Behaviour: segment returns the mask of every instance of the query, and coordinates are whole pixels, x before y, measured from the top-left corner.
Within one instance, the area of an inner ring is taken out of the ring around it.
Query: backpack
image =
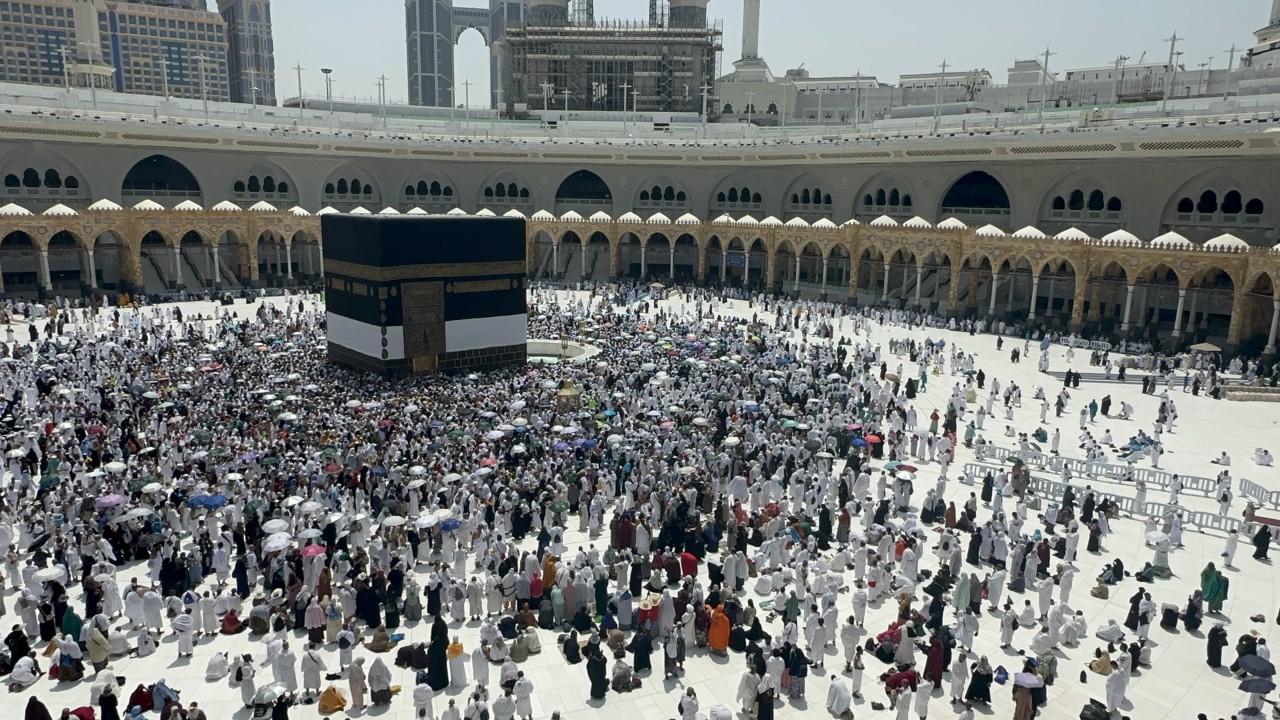
[[[237,666],[234,678],[237,684],[243,681],[243,666]]]
[[[345,633],[339,636],[338,643],[340,650],[346,650],[351,648],[352,644],[350,637]]]

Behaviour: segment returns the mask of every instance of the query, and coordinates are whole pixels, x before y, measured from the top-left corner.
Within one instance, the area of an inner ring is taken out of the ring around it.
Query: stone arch
[[[760,219],[769,214],[766,210],[772,206],[764,181],[750,171],[739,171],[728,176],[719,181],[708,199],[708,218],[713,219],[724,214],[729,214],[735,217],[750,215]]]
[[[334,208],[341,211],[349,211],[359,207],[364,207],[372,212],[377,212],[382,206],[383,194],[373,174],[366,169],[353,163],[347,163],[330,173],[322,185],[322,205]]]
[[[687,186],[682,180],[668,173],[655,173],[648,176],[637,185],[632,206],[643,216],[657,212],[662,212],[673,219],[691,211],[693,207],[692,198]]]
[[[1057,316],[1070,316],[1074,309],[1073,303],[1076,296],[1077,284],[1085,280],[1079,276],[1075,262],[1069,258],[1058,255],[1054,255],[1034,262],[1034,276],[1039,279],[1039,292],[1045,298],[1042,309],[1038,297],[1036,314],[1047,318]]]
[[[461,205],[457,183],[445,173],[436,169],[420,168],[407,176],[398,186],[398,209],[403,213],[415,207],[435,213],[445,213]],[[375,208],[366,209],[377,212]]]
[[[264,201],[282,208],[298,204],[299,190],[292,176],[276,163],[266,160],[256,160],[245,169],[237,173],[233,181],[230,196],[232,200],[243,205]]]
[[[910,182],[898,171],[885,171],[876,174],[862,184],[854,198],[852,216],[861,220],[873,219],[882,215],[908,217],[916,215],[916,193]]]
[[[783,219],[788,220],[792,218],[800,217],[811,223],[823,218],[832,220],[834,210],[833,197],[837,186],[835,182],[812,173],[806,173],[792,182],[783,196]]]
[[[1123,222],[1125,202],[1123,198],[1124,192],[1115,183],[1102,180],[1087,171],[1075,171],[1067,174],[1059,179],[1042,198],[1038,216],[1039,224],[1056,229],[1063,229],[1070,225],[1080,226],[1099,225],[1117,226]]]
[[[39,245],[33,235],[20,230],[15,230],[0,237],[0,271],[3,279],[2,286],[5,291],[12,294],[34,295],[40,291],[41,272],[39,258]]]
[[[524,178],[509,170],[501,170],[492,174],[482,182],[476,201],[476,207],[482,209],[487,208],[500,215],[506,210],[517,209],[529,216],[535,209],[535,200],[530,183]]]
[[[601,211],[612,214],[614,205],[612,191],[607,183],[596,173],[585,169],[580,169],[566,176],[558,186],[555,197],[556,205],[555,214],[560,215],[571,210],[576,211],[585,216]]]
[[[203,195],[197,179],[184,164],[164,154],[155,154],[142,159],[135,163],[126,174],[122,182],[121,197],[128,205],[145,199],[189,200],[203,205]]]
[[[1006,184],[988,170],[973,170],[961,175],[948,184],[935,217],[955,217],[972,225],[987,223],[1004,225],[1011,215],[1011,203]]]
[[[60,154],[43,148],[36,150],[24,147],[5,156],[0,162],[0,204],[14,202],[33,210],[41,210],[58,203],[74,206],[87,205],[94,198],[88,185],[85,174],[77,165]],[[27,183],[28,169],[35,173],[35,183]]]
[[[1161,232],[1173,230],[1197,242],[1202,242],[1227,231],[1255,244],[1275,242],[1268,237],[1267,232],[1275,223],[1277,214],[1270,198],[1276,197],[1276,185],[1269,180],[1245,169],[1233,167],[1210,170],[1191,178],[1170,195],[1161,216]]]

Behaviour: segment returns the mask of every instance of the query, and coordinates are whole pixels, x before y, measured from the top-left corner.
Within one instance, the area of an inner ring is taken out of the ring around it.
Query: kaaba
[[[490,370],[523,363],[527,360],[527,330],[525,222],[519,218],[329,214],[322,218],[326,293],[328,354],[331,362],[390,377],[433,372],[453,373]]]

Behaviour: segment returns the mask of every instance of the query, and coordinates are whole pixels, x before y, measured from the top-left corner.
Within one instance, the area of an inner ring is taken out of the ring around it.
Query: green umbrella
[[[567,511],[569,508],[569,504],[564,501],[557,501],[550,503],[549,508],[554,512],[558,513]]]
[[[321,451],[321,455],[328,458],[335,457],[338,455],[336,447],[331,445],[329,446],[325,446]]]
[[[458,428],[454,428],[447,433],[448,436],[453,437],[461,437],[466,434],[463,430]]]
[[[259,463],[264,466],[272,466],[279,465],[281,461],[280,456],[267,456],[260,459]]]

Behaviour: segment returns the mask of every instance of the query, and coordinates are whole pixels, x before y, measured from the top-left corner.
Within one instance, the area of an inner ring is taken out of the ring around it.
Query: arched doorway
[[[1235,283],[1230,274],[1219,268],[1211,267],[1194,274],[1187,284],[1188,294],[1183,308],[1192,308],[1191,318],[1185,326],[1186,334],[1193,336],[1199,341],[1215,341],[1219,344],[1232,343],[1239,339],[1231,337],[1232,321],[1238,322],[1241,331],[1245,327],[1244,317],[1235,318],[1233,314],[1235,307]],[[1161,317],[1171,323],[1174,318],[1172,308]],[[1176,285],[1170,302],[1176,307]]]
[[[1006,225],[1011,213],[1011,207],[1008,194],[1001,182],[988,173],[981,171],[973,171],[963,176],[953,183],[943,198],[937,217],[955,217],[971,225],[992,224],[1000,226]]]
[[[602,282],[609,279],[610,256],[611,246],[608,236],[597,230],[589,238],[584,253],[582,271],[583,280]]]
[[[558,240],[553,248],[553,260],[552,277],[572,282],[574,279],[570,277],[570,272],[574,265],[574,261],[576,258],[580,264],[582,259],[574,257],[582,253],[582,243],[580,237],[575,233],[571,231],[564,233]]]
[[[555,214],[559,216],[570,211],[576,211],[585,217],[600,211],[613,214],[613,197],[610,188],[598,175],[588,170],[579,170],[566,177],[559,186],[556,193],[556,205]]]
[[[553,259],[555,242],[547,231],[539,230],[534,237],[532,249],[533,261],[532,265],[534,269],[532,273],[535,279],[549,278],[553,267]]]
[[[125,176],[121,189],[121,197],[129,205],[145,199],[161,200],[165,199],[174,200],[173,204],[185,200],[191,200],[199,204],[203,204],[201,189],[194,175],[181,163],[167,156],[156,154],[148,157],[136,163]]]
[[[674,274],[674,245],[666,235],[661,233],[654,233],[649,236],[645,243],[642,255],[642,278],[654,277],[672,278]]]
[[[1280,310],[1276,304],[1277,297],[1275,283],[1271,275],[1263,271],[1247,285],[1247,289],[1242,310],[1243,317],[1240,324],[1240,338],[1239,347],[1241,354],[1248,356],[1276,352],[1277,331],[1280,327]]]
[[[0,272],[3,278],[2,289],[12,295],[34,296],[39,293],[40,273],[37,247],[33,239],[25,232],[15,231],[0,239]]]
[[[708,240],[704,249],[703,265],[704,275],[702,279],[711,281],[713,283],[722,283],[727,278],[725,263],[726,253],[721,239],[713,234]]]
[[[698,245],[695,237],[685,232],[677,237],[674,244],[672,257],[674,266],[673,279],[678,278],[682,280],[686,280],[695,278],[698,259]]]
[[[82,267],[82,251],[76,236],[66,230],[55,233],[50,239],[47,248],[50,286],[54,292],[63,295],[80,293],[82,280],[87,279],[87,270]]]
[[[127,252],[126,247],[120,237],[113,231],[108,230],[99,235],[94,241],[91,256],[94,273],[97,277],[97,285],[105,290],[115,290],[120,289],[124,276],[122,253]]]
[[[797,253],[790,240],[784,239],[778,242],[775,252],[772,276],[768,278],[770,286],[774,291],[783,293],[795,290],[796,264]]]
[[[142,291],[149,294],[166,292],[174,287],[170,279],[172,275],[171,253],[170,247],[163,235],[153,230],[144,235],[141,242],[140,259],[142,282]]]
[[[1062,258],[1053,258],[1041,265],[1039,276],[1039,287],[1044,297],[1043,305],[1037,305],[1036,316],[1065,327],[1073,312],[1075,290],[1077,282],[1073,265]]]

